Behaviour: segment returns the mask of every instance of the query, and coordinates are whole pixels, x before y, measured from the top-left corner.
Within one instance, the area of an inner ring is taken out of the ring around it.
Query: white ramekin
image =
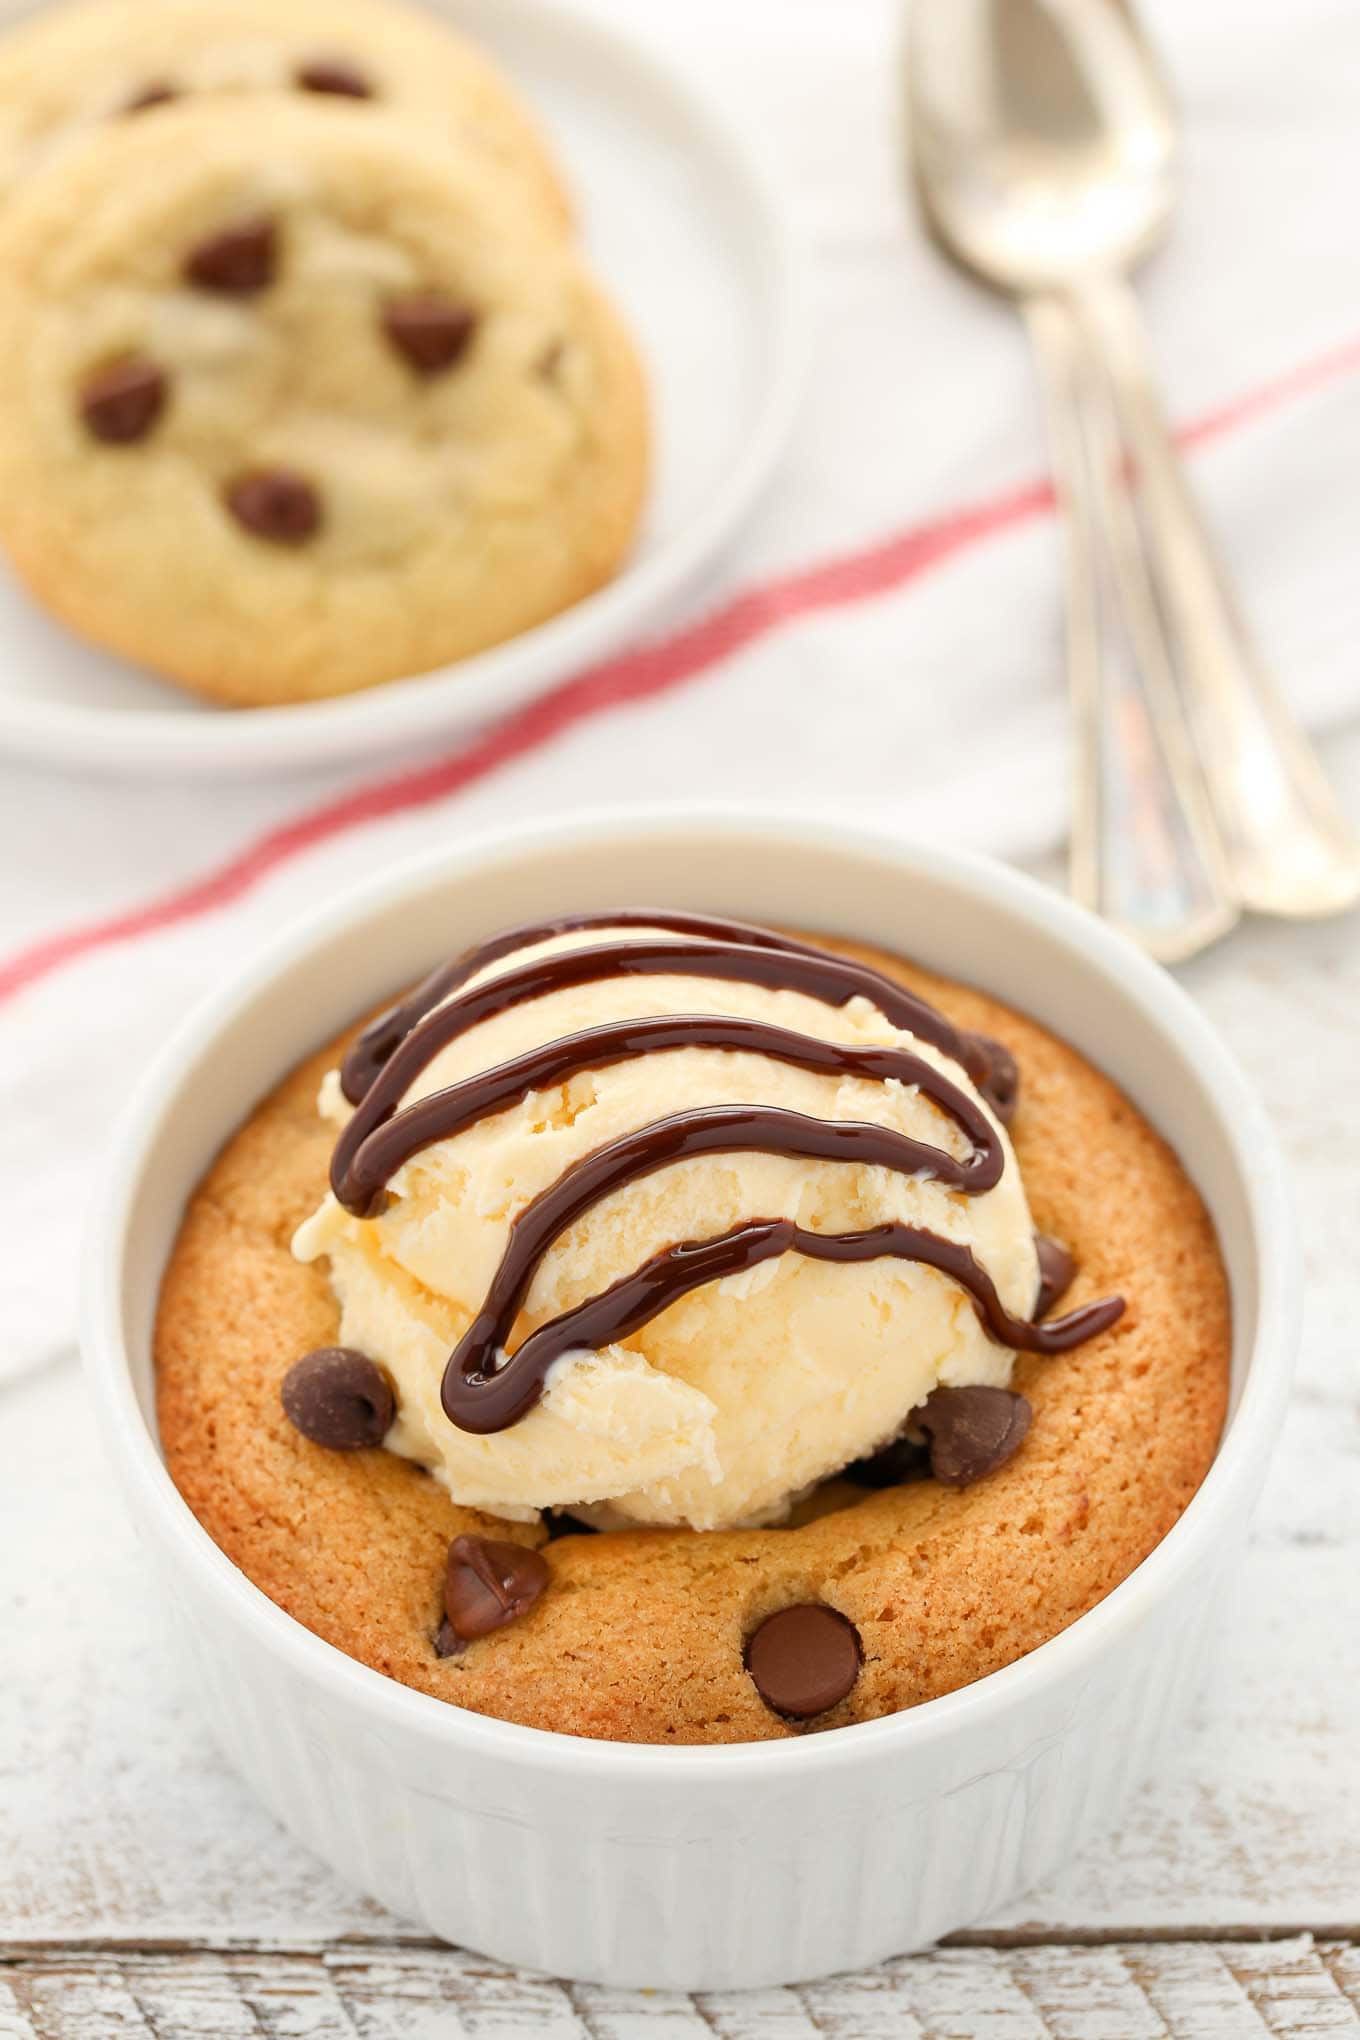
[[[1282,1170],[1267,1121],[1222,1045],[1172,980],[1096,920],[1030,881],[994,864],[807,818],[704,812],[613,815],[503,834],[398,868],[276,942],[242,979],[206,1002],[163,1053],[129,1105],[97,1200],[85,1286],[85,1346],[104,1431],[191,1655],[194,1681],[225,1750],[289,1829],[351,1881],[440,1936],[522,1965],[620,1985],[713,1989],[793,1981],[874,1962],[997,1911],[1112,1822],[1134,1784],[1149,1772],[1196,1682],[1218,1584],[1239,1551],[1286,1401],[1299,1309],[1297,1257]],[[178,1496],[159,1455],[152,1407],[151,1332],[161,1274],[187,1195],[225,1138],[288,1067],[368,1006],[475,936],[546,912],[634,903],[705,909],[868,938],[983,986],[1053,1026],[1106,1069],[1174,1143],[1215,1217],[1233,1288],[1235,1339],[1232,1415],[1222,1449],[1202,1489],[1164,1543],[1097,1608],[1025,1659],[973,1686],[892,1718],[783,1742],[719,1748],[626,1747],[527,1729],[444,1705],[353,1662],[284,1615],[221,1554]]]

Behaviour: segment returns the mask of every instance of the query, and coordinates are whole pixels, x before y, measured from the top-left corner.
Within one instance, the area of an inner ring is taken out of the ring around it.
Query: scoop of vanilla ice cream
[[[538,1405],[509,1429],[479,1437],[455,1427],[440,1408],[440,1381],[449,1355],[483,1302],[516,1215],[572,1165],[604,1144],[671,1114],[715,1104],[770,1104],[829,1120],[874,1121],[962,1156],[967,1144],[955,1123],[914,1086],[817,1074],[752,1053],[698,1047],[669,1050],[570,1078],[418,1154],[395,1174],[381,1215],[357,1220],[329,1195],[293,1241],[301,1260],[325,1257],[341,1314],[340,1339],[382,1363],[394,1382],[399,1412],[385,1444],[431,1469],[459,1502],[522,1521],[546,1506],[592,1505],[594,1520],[708,1529],[777,1521],[798,1494],[891,1437],[937,1384],[1007,1383],[1013,1355],[985,1334],[969,1296],[939,1271],[897,1258],[833,1265],[791,1253],[686,1295],[620,1344],[559,1359]],[[975,1197],[882,1167],[741,1152],[679,1161],[604,1198],[558,1238],[539,1265],[511,1343],[637,1269],[648,1257],[681,1241],[709,1239],[753,1218],[788,1218],[809,1229],[840,1232],[901,1220],[970,1246],[1010,1311],[1028,1316],[1038,1295],[1038,1264],[1024,1186],[1004,1129],[997,1127],[1007,1164],[995,1188]],[[744,1015],[829,1040],[909,1048],[970,1091],[967,1075],[929,1043],[893,1027],[867,998],[837,1009],[797,992],[684,975],[684,937],[655,931],[677,947],[675,976],[616,978],[560,990],[486,1020],[438,1053],[403,1098],[406,1104],[544,1043],[611,1020],[673,1014]],[[581,931],[514,952],[469,981],[477,984],[534,957],[643,930]],[[318,1109],[339,1127],[350,1111],[333,1071],[323,1085]]]

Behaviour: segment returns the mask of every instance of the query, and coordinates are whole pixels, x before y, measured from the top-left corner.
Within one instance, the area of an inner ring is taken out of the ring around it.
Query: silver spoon
[[[1333,912],[1360,899],[1360,844],[1339,813],[1312,751],[1249,644],[1157,399],[1135,300],[1123,276],[1166,228],[1175,191],[1176,124],[1168,92],[1125,0],[915,0],[910,19],[908,87],[914,172],[929,224],[949,253],[984,279],[1021,299],[1046,378],[1059,493],[1068,514],[1073,684],[1084,743],[1074,840],[1074,888],[1167,959],[1192,953],[1233,923],[1235,899],[1264,911],[1294,915]],[[1089,588],[1093,561],[1102,562],[1135,670],[1120,671]],[[1132,453],[1143,515],[1136,517],[1125,478],[1124,446]],[[1196,758],[1206,780],[1218,832],[1207,815]]]

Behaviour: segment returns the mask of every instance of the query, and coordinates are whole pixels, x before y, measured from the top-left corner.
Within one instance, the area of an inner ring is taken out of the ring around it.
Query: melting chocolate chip
[[[225,501],[234,518],[250,533],[275,544],[296,545],[304,542],[316,531],[321,520],[320,500],[310,482],[286,469],[264,469],[240,476],[225,488]]]
[[[892,1441],[875,1454],[846,1466],[841,1477],[858,1486],[874,1490],[893,1488],[911,1481],[928,1478],[930,1474],[929,1451],[927,1446],[904,1437]]]
[[[1042,1319],[1068,1290],[1076,1272],[1075,1258],[1065,1244],[1051,1236],[1035,1234],[1035,1243],[1040,1275],[1040,1287],[1034,1313],[1036,1319]]]
[[[848,1619],[824,1603],[804,1603],[788,1607],[766,1618],[747,1640],[745,1666],[766,1705],[779,1714],[804,1719],[823,1713],[845,1698],[858,1680],[862,1657],[858,1631]]]
[[[454,1538],[449,1548],[443,1601],[449,1626],[456,1638],[465,1643],[487,1634],[523,1615],[538,1598],[549,1579],[549,1566],[539,1553],[516,1543],[465,1535]]]
[[[466,1650],[466,1643],[456,1633],[447,1617],[443,1617],[433,1639],[435,1654],[441,1659],[460,1655]]]
[[[969,1037],[970,1046],[976,1053],[969,1058],[969,1071],[982,1094],[992,1106],[1003,1123],[1009,1125],[1014,1116],[1019,1097],[1020,1081],[1018,1065],[1012,1052],[996,1039],[982,1034],[975,1034]]]
[[[1031,1408],[1024,1396],[1008,1389],[980,1384],[935,1389],[913,1416],[913,1421],[929,1438],[931,1473],[942,1485],[964,1488],[1000,1467],[1015,1453],[1026,1435],[1031,1421]]]
[[[230,295],[251,295],[270,286],[276,270],[277,234],[274,221],[266,216],[246,221],[202,240],[187,254],[182,269],[187,280],[204,289]]]
[[[81,414],[91,435],[105,444],[126,445],[141,440],[150,431],[164,406],[168,384],[163,369],[143,357],[128,357],[92,371],[81,385],[79,395]]]
[[[352,1348],[332,1347],[313,1350],[294,1363],[283,1379],[280,1398],[286,1415],[298,1431],[315,1443],[333,1450],[352,1450],[379,1445],[393,1421],[396,1401],[387,1375],[366,1355]]]
[[[166,79],[154,79],[146,83],[125,101],[121,111],[126,115],[136,114],[175,100],[180,96],[177,88]]]
[[[464,354],[477,326],[476,316],[469,308],[433,294],[414,294],[390,301],[383,312],[383,329],[389,341],[416,371],[424,376],[438,374],[453,366]]]
[[[294,74],[296,84],[301,89],[316,93],[365,99],[374,97],[374,88],[365,76],[354,66],[342,60],[319,58],[300,64]]]

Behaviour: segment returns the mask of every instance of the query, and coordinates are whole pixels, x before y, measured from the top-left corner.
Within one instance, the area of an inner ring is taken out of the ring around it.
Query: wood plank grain
[[[1167,2030],[1182,2040],[1214,2040],[1214,2036],[1231,2032],[1248,2038],[1266,2032],[1232,1965],[1234,1951],[1228,1947],[1189,1943],[1180,1945],[1166,1944],[1150,1949],[1131,1947],[1122,1952],[1131,1977]]]
[[[0,1961],[0,2040],[372,2040],[724,2040],[1086,2040],[1302,2040],[1303,2035],[1360,2035],[1360,1950],[1303,1937],[1267,1942],[1177,1942],[950,1950],[894,1961],[873,1972],[796,1989],[701,1997],[571,1986],[524,1975],[447,1949],[399,1947],[266,1954],[194,1951],[179,1953],[57,1951]]]
[[[1242,1945],[1232,1951],[1231,1968],[1268,2032],[1272,2034],[1355,2033],[1360,1996],[1347,1992],[1324,1952],[1303,1940],[1274,1944],[1268,1955],[1260,1946]]]

